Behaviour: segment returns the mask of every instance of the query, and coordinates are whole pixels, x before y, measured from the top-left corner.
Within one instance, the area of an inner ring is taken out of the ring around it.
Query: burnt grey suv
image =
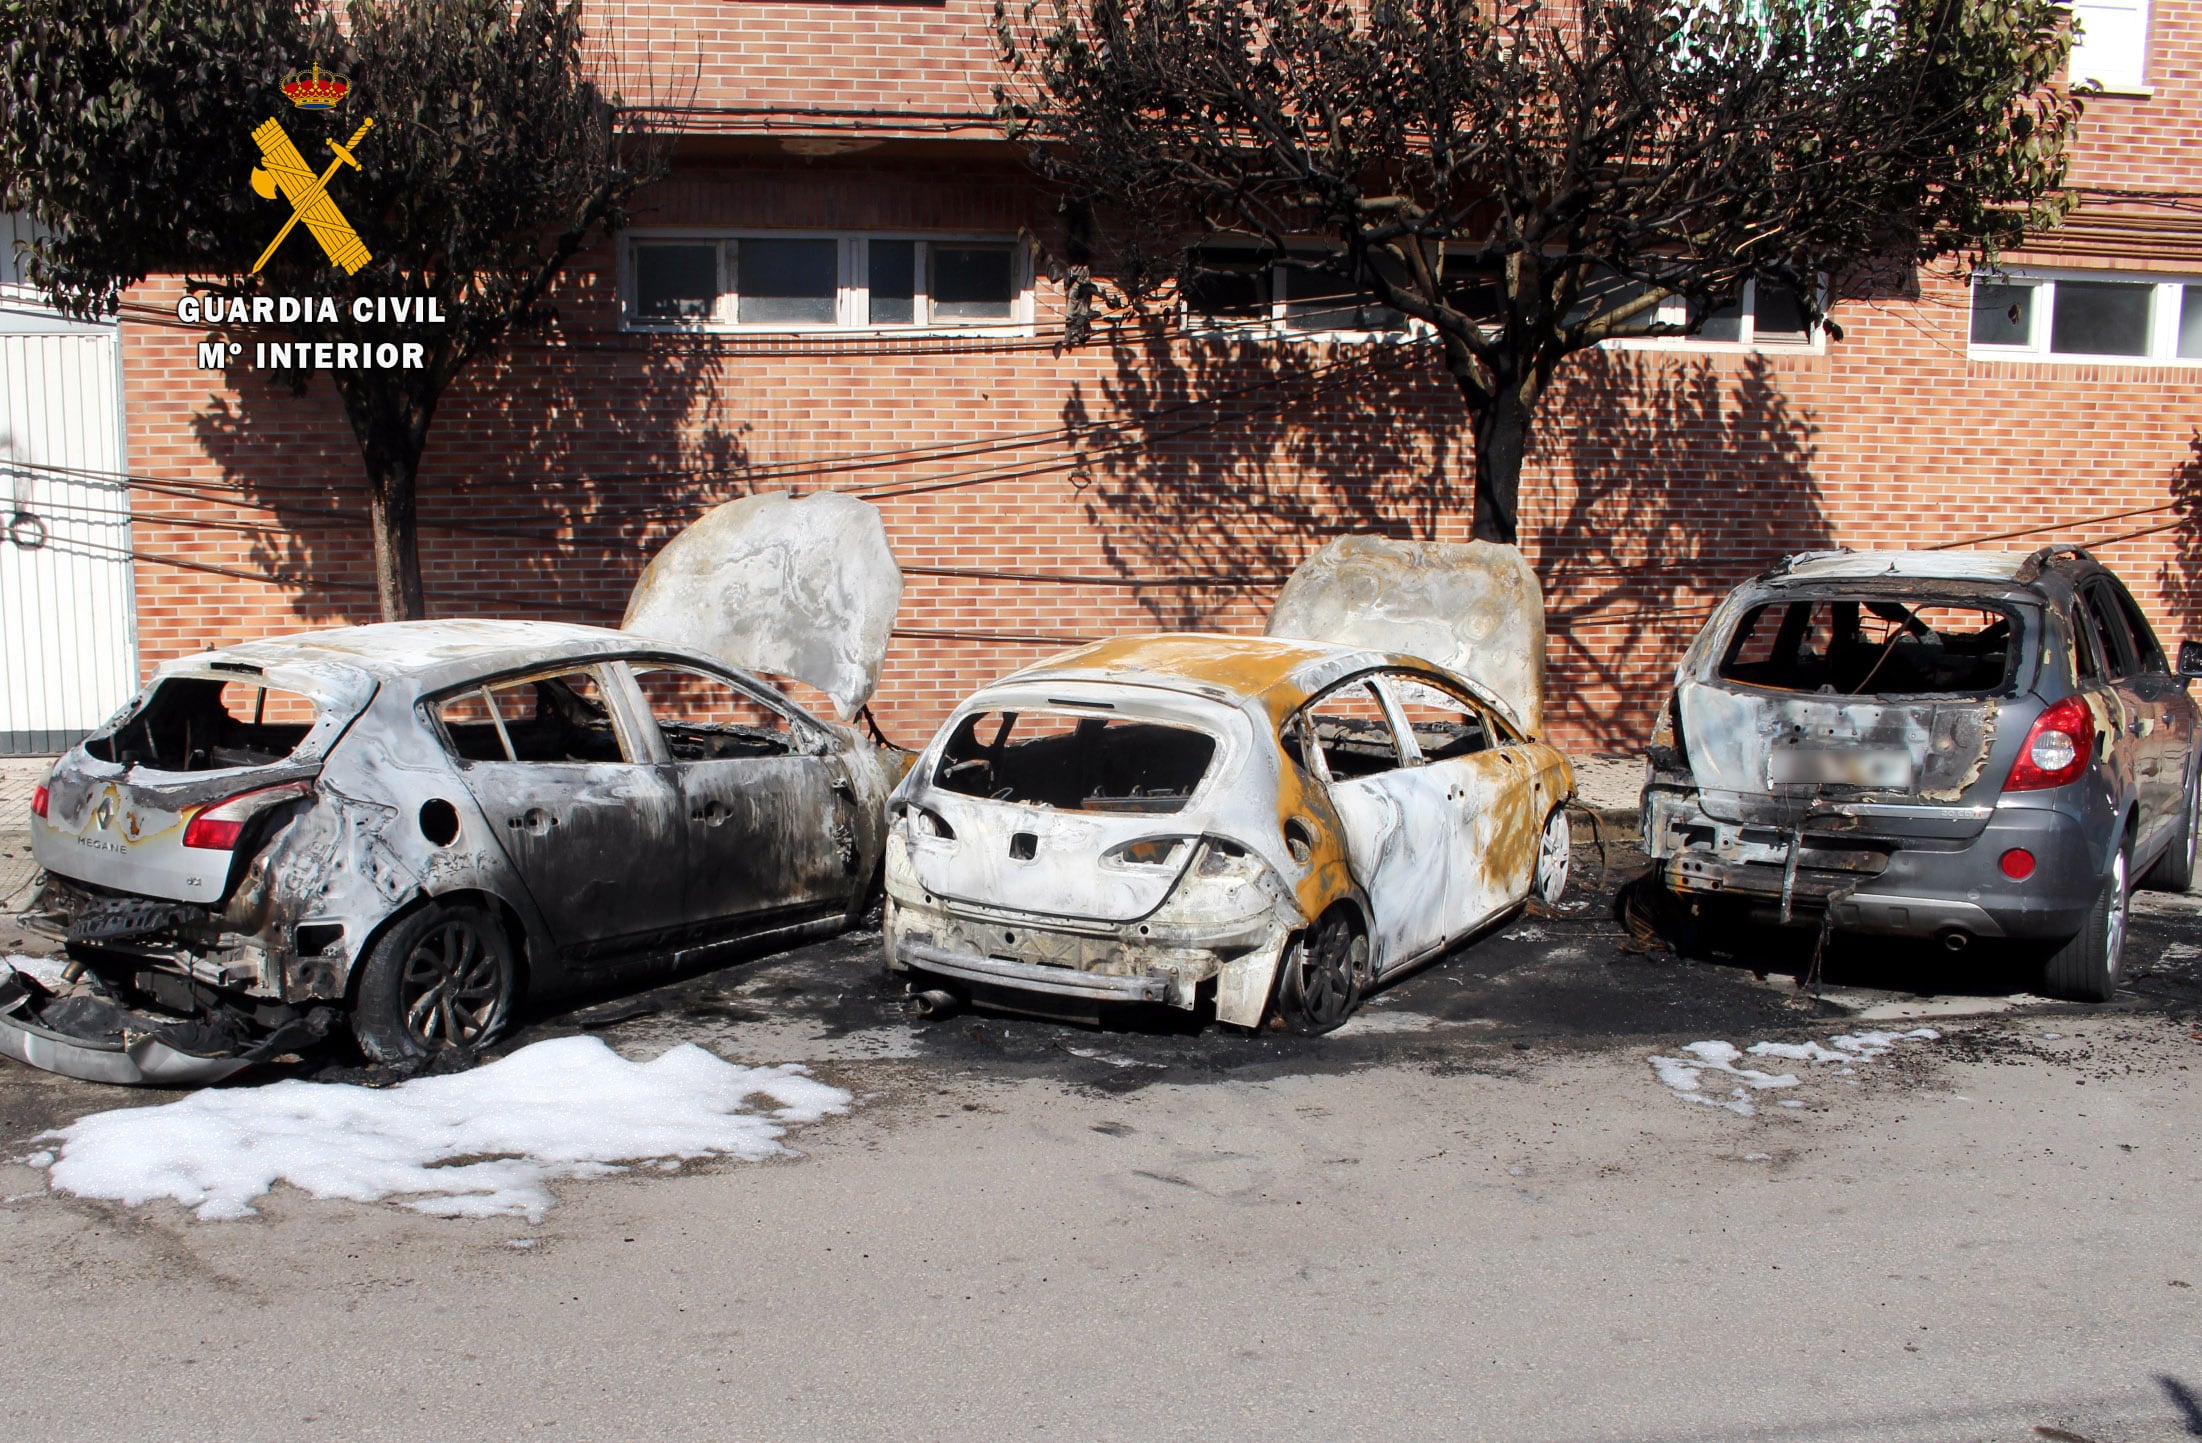
[[[1696,923],[1738,920],[1940,940],[1955,951],[1977,941],[2014,944],[2040,966],[2043,987],[2069,999],[2107,1001],[2119,983],[2129,894],[2133,883],[2185,891],[2195,877],[2198,711],[2187,682],[2202,671],[2202,645],[2184,644],[2174,669],[2125,586],[2082,549],[2055,546],[2032,553],[1835,552],[1798,554],[1732,592],[1686,651],[1653,738],[1640,822],[1656,885]]]

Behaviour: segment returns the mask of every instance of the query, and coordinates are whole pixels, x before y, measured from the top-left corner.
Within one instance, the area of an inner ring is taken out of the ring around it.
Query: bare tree
[[[1142,303],[1198,280],[1202,253],[1189,237],[1242,237],[1280,256],[1314,238],[1329,245],[1351,282],[1421,326],[1468,404],[1476,446],[1475,535],[1514,541],[1521,469],[1539,404],[1565,356],[1619,335],[1674,331],[1656,319],[1669,296],[1688,302],[1688,329],[1759,281],[1794,292],[1806,323],[1824,321],[1824,281],[1872,263],[1994,251],[2060,216],[2064,145],[2079,106],[2054,82],[2068,48],[2057,0],[1760,0],[1720,8],[1672,0],[1585,0],[1561,10],[1533,0],[1030,0],[1018,11],[997,0],[996,32],[1011,78],[996,90],[998,109],[1044,170],[1113,235],[1128,296]]]

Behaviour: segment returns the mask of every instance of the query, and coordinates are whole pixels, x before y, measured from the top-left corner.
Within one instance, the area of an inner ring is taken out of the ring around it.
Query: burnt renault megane
[[[371,1059],[394,1062],[493,1039],[522,996],[685,964],[728,942],[811,935],[848,926],[875,894],[886,800],[906,757],[802,706],[767,676],[784,674],[820,689],[847,719],[870,694],[902,584],[875,511],[851,498],[770,495],[722,506],[668,546],[639,583],[623,630],[516,620],[428,621],[342,628],[248,643],[169,662],[112,722],[64,755],[32,801],[31,841],[48,878],[42,904],[72,959],[68,988],[0,968],[0,1053],[91,1080],[184,1084],[211,1081],[342,1024]]]

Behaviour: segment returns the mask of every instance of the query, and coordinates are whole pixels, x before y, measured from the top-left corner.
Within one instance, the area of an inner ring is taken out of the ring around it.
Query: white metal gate
[[[28,303],[19,289],[0,286],[0,755],[52,752],[80,738],[119,706],[135,688],[136,660],[128,487],[125,481],[118,338],[113,327],[73,325]]]

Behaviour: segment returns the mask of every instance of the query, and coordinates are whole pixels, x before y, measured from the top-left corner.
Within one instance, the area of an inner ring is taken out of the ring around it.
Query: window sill
[[[627,323],[621,330],[631,335],[709,337],[714,339],[789,341],[903,341],[927,339],[1029,337],[1037,333],[1031,322],[1011,321],[999,323],[925,327],[783,326],[682,325],[639,323]]]
[[[2074,93],[2084,99],[2110,98],[2140,100],[2152,99],[2155,93],[2151,86],[2109,86],[2105,85],[2086,88],[2075,88]]]
[[[2160,357],[2145,355],[2093,355],[1994,349],[1975,346],[1968,349],[1967,360],[2047,365],[2140,367],[2176,371],[2202,369],[2202,358]]]
[[[1827,354],[1823,335],[1804,341],[1760,341],[1746,342],[1710,341],[1685,337],[1624,337],[1610,338],[1597,344],[1597,348],[1630,351],[1648,351],[1712,355],[1750,355],[1816,357]]]

